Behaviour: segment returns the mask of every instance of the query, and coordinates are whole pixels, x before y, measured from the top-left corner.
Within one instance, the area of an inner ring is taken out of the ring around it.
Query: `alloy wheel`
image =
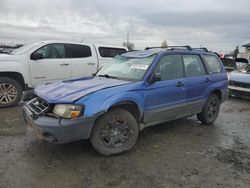
[[[215,118],[213,117],[217,116],[217,114],[219,110],[219,106],[216,101],[215,98],[212,98],[210,102],[209,103],[207,111],[208,117],[209,118]]]
[[[0,86],[0,104],[8,104],[16,100],[17,98],[17,94],[18,96],[17,90],[15,86],[9,83],[1,83]]]
[[[102,126],[101,132],[100,134],[101,140],[105,145],[109,147],[114,148],[120,147],[127,143],[129,138],[128,135],[128,124],[126,120],[124,118],[120,117],[115,117],[117,118],[112,118],[109,122],[105,123],[106,124]]]

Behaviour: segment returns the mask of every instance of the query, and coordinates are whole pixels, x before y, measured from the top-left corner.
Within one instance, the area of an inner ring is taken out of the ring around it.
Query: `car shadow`
[[[83,158],[101,158],[105,157],[96,152],[92,147],[89,140],[83,140],[65,144],[58,144],[48,143],[47,141],[41,140],[32,135],[31,140],[27,148],[26,153],[32,157],[30,158],[43,158],[43,160],[47,160],[50,158],[63,158],[68,159],[73,158],[77,156]],[[148,127],[141,131],[136,145],[136,148],[144,147],[144,143],[154,143],[156,144],[162,140],[155,140],[154,138],[168,137],[169,138],[173,137],[177,137],[190,134],[193,135],[194,129],[197,134],[197,129],[203,128],[207,129],[207,126],[203,125],[198,121],[192,118],[188,119],[184,118],[150,127]],[[128,155],[137,149],[131,151],[121,155]],[[26,134],[32,134],[32,130],[31,130]],[[200,134],[198,130],[198,136],[201,136],[201,132]]]

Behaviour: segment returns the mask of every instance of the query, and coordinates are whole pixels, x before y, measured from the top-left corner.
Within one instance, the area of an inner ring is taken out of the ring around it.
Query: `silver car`
[[[228,87],[230,92],[230,96],[235,97],[240,97],[246,99],[250,99],[250,63],[243,65],[237,70],[233,71],[229,73],[229,85]]]

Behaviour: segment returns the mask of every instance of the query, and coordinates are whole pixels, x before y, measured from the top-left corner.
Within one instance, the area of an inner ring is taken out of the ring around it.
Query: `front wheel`
[[[98,153],[108,156],[109,155],[118,154],[132,149],[137,141],[139,131],[137,122],[132,114],[125,110],[121,108],[116,108],[108,112],[99,118],[94,125],[91,136],[90,140],[92,145]]]
[[[212,124],[217,118],[219,113],[220,107],[220,102],[219,97],[215,94],[211,94],[213,95],[210,95],[205,104],[203,107],[202,112],[198,114],[197,115],[198,120],[205,124]]]
[[[21,86],[18,82],[13,79],[6,77],[0,77],[0,107],[8,107],[13,106],[19,103],[20,100],[23,92],[23,90]]]

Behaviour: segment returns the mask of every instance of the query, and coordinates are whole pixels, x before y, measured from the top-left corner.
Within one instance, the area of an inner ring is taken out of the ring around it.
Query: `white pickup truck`
[[[126,52],[128,48],[102,45],[87,44],[79,43],[56,41],[42,41],[21,47],[15,50],[10,54],[0,54],[0,107],[7,107],[15,105],[20,101],[23,91],[41,84],[45,82],[65,79],[73,77],[88,76],[97,71],[102,64],[111,60],[116,55]]]

